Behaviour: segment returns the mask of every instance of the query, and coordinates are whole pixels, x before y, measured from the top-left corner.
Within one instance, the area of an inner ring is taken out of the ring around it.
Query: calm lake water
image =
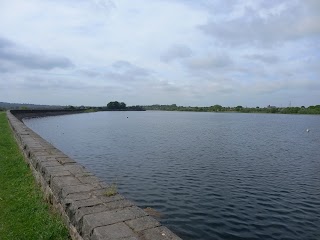
[[[25,120],[26,125],[71,157],[86,167],[106,182],[116,182],[121,193],[142,208],[152,207],[163,215],[160,221],[184,239],[288,239],[305,240],[320,239],[320,116],[224,113],[163,112],[148,111],[144,112],[102,112],[32,119]]]

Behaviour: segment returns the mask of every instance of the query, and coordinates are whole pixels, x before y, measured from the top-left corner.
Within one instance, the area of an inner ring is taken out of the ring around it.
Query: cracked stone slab
[[[144,216],[146,217],[136,218],[138,219],[129,220],[125,222],[133,231],[138,232],[148,229],[149,229],[153,228],[158,227],[161,225],[158,221],[153,218],[149,216]]]
[[[78,212],[80,212],[80,209],[84,208],[88,208],[93,207],[98,205],[102,205],[102,203],[99,199],[95,198],[91,198],[87,199],[78,201],[72,201],[66,204],[65,207],[66,207],[65,210],[71,222],[76,225],[79,219],[76,219],[76,215],[79,216]]]
[[[82,218],[86,215],[102,212],[104,212],[108,210],[105,205],[96,205],[94,206],[87,207],[83,207],[79,209],[78,209],[72,217],[68,216],[70,217],[70,221],[76,226],[78,227],[76,228],[80,231],[83,224],[82,223]]]
[[[63,198],[66,198],[69,194],[85,192],[89,192],[97,188],[89,184],[80,184],[82,185],[69,186],[63,187],[61,194],[62,199]]]
[[[81,165],[77,163],[75,163],[73,164],[65,165],[64,168],[69,171],[77,177],[84,176],[89,176],[94,175],[86,169],[86,168]]]
[[[53,177],[50,183],[50,186],[52,190],[55,195],[59,196],[61,191],[62,191],[65,186],[69,187],[71,186],[75,186],[81,184],[79,180],[72,176],[56,176],[58,177]]]
[[[134,232],[125,224],[122,222],[120,223],[118,223],[107,226],[99,227],[95,228],[91,237],[92,240],[106,240],[125,239],[123,238],[129,239],[127,238],[133,239],[137,239]]]
[[[80,182],[88,184],[100,184],[102,187],[101,181],[96,176],[92,175],[81,175],[83,176],[79,176],[78,178]]]
[[[88,235],[93,229],[97,227],[110,225],[116,223],[121,222],[132,219],[138,218],[144,216],[146,216],[146,213],[141,209],[135,206],[131,207],[130,207],[119,210],[114,210],[87,215],[83,217],[83,221],[82,232],[86,235]]]
[[[106,203],[103,203],[107,208],[109,210],[122,209],[128,207],[134,206],[134,203],[126,199],[124,199],[122,200],[114,201]]]
[[[71,173],[63,168],[63,166],[45,166],[41,167],[41,172],[43,177],[48,183],[51,182],[52,178],[56,176],[71,176]]]
[[[64,202],[69,202],[71,203],[73,201],[83,200],[91,198],[93,196],[89,193],[91,192],[81,192],[79,193],[73,193],[68,195],[64,200]]]
[[[63,165],[72,163],[76,163],[77,162],[72,159],[68,157],[56,157],[56,159],[59,163]]]

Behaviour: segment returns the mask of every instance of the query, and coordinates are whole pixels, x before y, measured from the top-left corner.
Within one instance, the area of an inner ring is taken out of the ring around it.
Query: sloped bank
[[[33,110],[30,116],[27,111],[8,111],[7,116],[16,139],[37,181],[40,185],[45,195],[46,200],[56,208],[61,213],[73,239],[95,240],[104,239],[150,240],[165,239],[170,239],[174,240],[181,239],[153,218],[140,208],[119,194],[109,197],[105,194],[108,189],[109,185],[99,179],[79,164],[54,147],[30,129],[20,121],[24,117],[38,117]],[[56,115],[51,112],[46,114],[42,111],[41,116]]]

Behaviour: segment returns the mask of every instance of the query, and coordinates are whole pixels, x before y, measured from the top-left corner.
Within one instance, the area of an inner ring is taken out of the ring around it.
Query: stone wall
[[[100,180],[82,166],[70,158],[47,142],[21,122],[15,115],[22,116],[21,113],[7,111],[7,116],[15,137],[25,157],[26,161],[30,167],[37,181],[43,190],[46,200],[56,208],[62,216],[65,223],[68,227],[72,238],[78,240],[82,239],[87,240],[114,239],[139,240],[137,239],[150,240],[167,239],[176,240],[181,239],[140,208],[136,206],[129,200],[118,194],[109,197],[105,194],[110,186],[106,183]]]

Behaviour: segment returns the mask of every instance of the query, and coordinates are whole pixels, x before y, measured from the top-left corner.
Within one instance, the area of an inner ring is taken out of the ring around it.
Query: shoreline
[[[47,200],[51,204],[59,211],[68,227],[72,239],[82,240],[83,239],[113,239],[117,237],[130,238],[138,240],[165,239],[179,240],[180,238],[147,213],[125,198],[121,195],[117,193],[111,196],[107,196],[106,192],[110,189],[111,185],[102,181],[95,176],[81,165],[57,149],[31,130],[24,124],[18,118],[31,117],[39,117],[38,113],[42,116],[49,116],[70,114],[77,113],[73,111],[43,111],[27,110],[17,111],[7,112],[7,116],[19,146],[38,183],[40,184]],[[13,114],[18,115],[17,119]]]

